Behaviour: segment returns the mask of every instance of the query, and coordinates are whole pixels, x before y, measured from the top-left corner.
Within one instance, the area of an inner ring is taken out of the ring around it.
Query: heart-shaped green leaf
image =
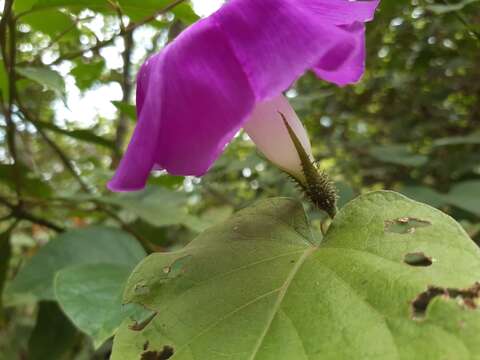
[[[143,319],[144,311],[136,306],[128,306],[122,307],[121,296],[125,282],[131,270],[128,266],[115,264],[88,264],[68,267],[58,272],[55,278],[55,292],[56,298],[65,314],[69,317],[76,326],[87,334],[92,337],[95,347],[99,348],[107,339],[111,337],[124,319],[131,317],[137,318],[137,313]]]
[[[157,316],[141,330],[132,330],[128,321],[124,322],[115,340],[112,359],[233,359],[237,360],[376,359],[433,359],[480,359],[480,312],[476,310],[480,288],[480,251],[453,219],[437,210],[392,192],[375,192],[357,198],[339,212],[322,242],[317,242],[300,203],[287,199],[271,199],[244,210],[222,225],[210,228],[180,252],[151,255],[138,266],[127,283],[125,301],[138,303],[158,312]]]
[[[92,264],[113,264],[125,266],[131,269],[145,256],[145,252],[137,240],[121,230],[114,228],[94,226],[82,229],[71,230],[58,236],[47,244],[23,267],[10,285],[6,290],[9,295],[33,295],[36,299],[49,300],[55,300],[53,285],[54,277],[58,271],[75,265]]]

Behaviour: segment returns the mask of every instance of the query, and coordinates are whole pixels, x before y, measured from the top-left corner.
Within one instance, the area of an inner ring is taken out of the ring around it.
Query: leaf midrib
[[[293,280],[298,272],[310,255],[316,251],[319,247],[312,247],[307,249],[299,259],[288,275],[284,283],[281,287],[279,292],[278,297],[273,307],[270,315],[268,319],[265,327],[253,350],[249,360],[254,360],[256,357],[263,343],[279,310],[290,285]]]
[[[281,287],[271,290],[259,296],[237,308],[212,324],[198,334],[191,340],[187,343],[181,346],[181,348],[176,352],[175,356],[178,356],[185,348],[189,346],[197,339],[206,333],[214,327],[232,315],[243,309],[264,298],[282,290],[285,285],[285,281]],[[197,286],[204,283],[209,282],[220,277],[223,277],[227,275],[230,275],[241,270],[244,270],[257,265],[291,255],[293,254],[302,253],[296,265],[301,262],[306,253],[313,248],[309,248],[305,250],[299,250],[282,254],[277,256],[265,259],[252,263],[246,265],[228,272],[215,276],[204,281],[196,284]],[[289,274],[288,279],[292,273],[293,269],[295,269],[295,265]],[[180,251],[184,253],[184,250]]]

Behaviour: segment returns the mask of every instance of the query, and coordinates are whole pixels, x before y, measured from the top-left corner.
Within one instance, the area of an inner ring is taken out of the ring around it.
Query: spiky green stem
[[[318,169],[314,163],[311,160],[300,141],[288,122],[284,114],[280,113],[286,127],[301,161],[302,171],[305,179],[299,179],[291,174],[289,174],[298,184],[309,199],[319,209],[324,211],[333,219],[337,212],[337,207],[336,205],[338,197],[337,191],[333,182],[326,173],[325,171]]]

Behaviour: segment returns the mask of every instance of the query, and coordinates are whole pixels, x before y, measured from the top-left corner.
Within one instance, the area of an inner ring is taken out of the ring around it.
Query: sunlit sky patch
[[[78,127],[87,128],[93,126],[97,123],[98,117],[114,120],[116,117],[116,109],[111,102],[121,100],[122,96],[121,86],[117,83],[104,84],[95,87],[82,94],[76,86],[73,77],[68,74],[70,70],[69,66],[60,66],[55,69],[60,72],[64,77],[66,81],[67,99],[67,106],[60,100],[56,101],[54,106],[56,111],[56,123],[61,126],[67,123],[75,123]],[[116,41],[114,45],[106,47],[101,50],[101,54],[105,61],[108,69],[121,69],[123,63],[122,58],[123,45],[122,41]],[[145,56],[145,48],[149,46],[150,40],[155,34],[152,28],[144,27],[136,31],[134,37],[137,46],[132,57],[134,61],[138,61]],[[204,17],[209,15],[219,9],[225,0],[192,0],[195,12],[200,16]],[[93,20],[89,22],[88,26],[99,38],[103,36],[102,32],[104,24],[102,15],[97,15]],[[55,59],[53,59],[43,59],[47,64]],[[89,13],[85,15],[94,15],[94,13]],[[115,32],[119,29],[111,29]]]
[[[194,8],[195,12],[200,16],[204,17],[209,15],[215,11],[219,9],[224,1],[222,0],[194,0],[192,1]]]

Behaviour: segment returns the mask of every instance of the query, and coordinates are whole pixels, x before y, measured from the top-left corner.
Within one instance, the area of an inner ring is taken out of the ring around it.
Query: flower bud
[[[300,142],[310,160],[313,162],[313,157],[310,142],[306,131],[292,107],[284,96],[281,95],[273,99],[257,104],[250,118],[243,127],[262,154],[270,161],[281,169],[289,174],[302,184],[306,184],[306,178],[305,178],[300,157],[282,118],[282,113],[286,120]]]
[[[282,96],[257,105],[252,117],[244,128],[262,153],[272,162],[295,179],[304,193],[317,208],[324,211],[333,219],[337,211],[337,192],[333,182],[326,173],[315,166],[309,140],[305,129],[286,99]]]

